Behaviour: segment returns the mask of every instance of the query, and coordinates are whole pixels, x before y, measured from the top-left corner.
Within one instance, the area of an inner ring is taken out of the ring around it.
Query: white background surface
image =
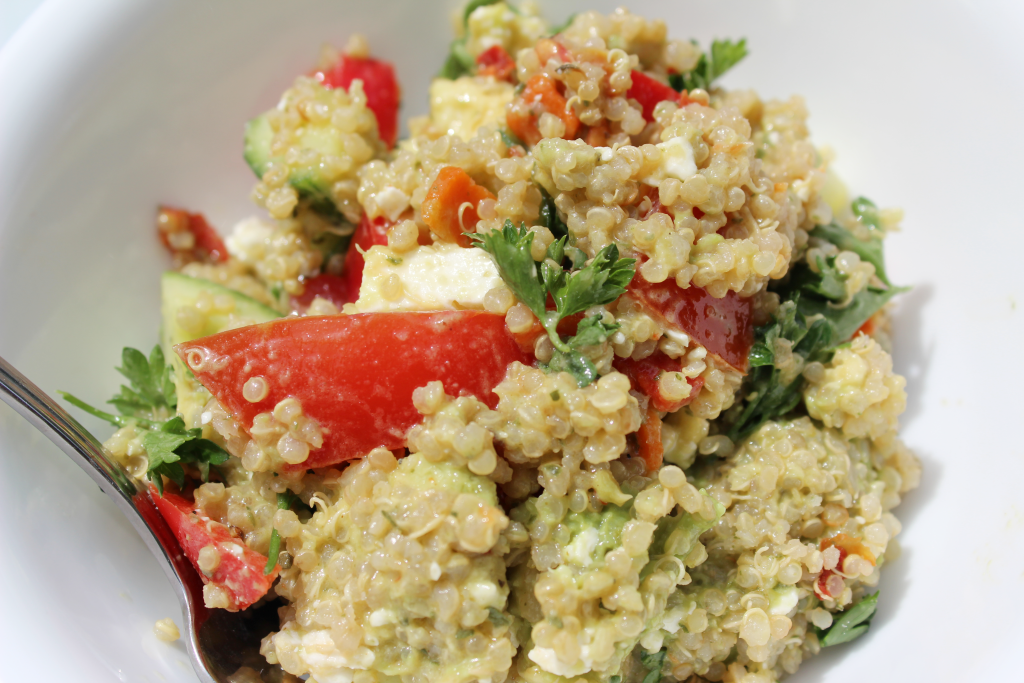
[[[1024,476],[1021,321],[1024,234],[1019,206],[1024,115],[1024,5],[1013,2],[670,1],[634,3],[634,10],[667,18],[676,37],[748,36],[752,55],[724,80],[728,87],[754,87],[767,96],[805,95],[815,140],[839,151],[836,167],[855,193],[906,209],[905,229],[887,243],[890,275],[915,289],[900,299],[894,334],[896,369],[908,376],[909,401],[902,434],[925,463],[922,485],[899,509],[904,555],[883,572],[881,606],[869,636],[804,664],[795,682],[1022,680],[1016,658],[1024,633],[1024,500],[1019,492]],[[0,353],[48,391],[65,389],[95,403],[114,393],[121,346],[149,349],[158,338],[158,271],[166,266],[153,232],[154,206],[161,201],[202,211],[222,229],[254,210],[246,199],[253,180],[240,156],[243,121],[272,105],[294,76],[312,66],[322,41],[343,45],[350,31],[366,33],[376,54],[396,61],[404,92],[404,115],[424,112],[427,78],[441,65],[447,40],[447,16],[424,3],[283,2],[247,0],[164,3],[140,0],[55,0],[41,9],[0,53]],[[180,615],[170,588],[140,540],[86,476],[0,404],[0,584],[5,588],[0,620],[0,681],[193,681],[182,646],[157,642],[150,630],[155,619]],[[0,43],[35,2],[1,0]],[[584,3],[551,3],[547,15],[557,22]],[[86,421],[104,437],[110,430]]]

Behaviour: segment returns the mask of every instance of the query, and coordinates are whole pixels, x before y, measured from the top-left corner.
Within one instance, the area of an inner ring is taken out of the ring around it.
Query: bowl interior
[[[633,10],[664,19],[677,38],[748,37],[752,55],[724,79],[727,87],[753,88],[770,97],[805,96],[816,142],[838,151],[836,167],[854,192],[906,210],[905,230],[888,240],[889,270],[895,280],[915,287],[896,303],[894,336],[896,369],[908,377],[909,401],[901,435],[925,462],[923,484],[896,512],[904,524],[903,555],[883,573],[881,606],[870,636],[805,663],[796,681],[860,682],[866,670],[887,681],[1010,676],[1009,645],[1024,641],[1024,626],[1011,616],[1024,607],[1024,510],[1014,485],[1024,477],[1024,457],[1012,430],[1021,416],[1017,389],[1024,381],[1012,344],[1024,331],[1016,302],[1024,302],[1015,257],[1024,247],[1013,200],[1024,144],[1016,132],[1023,85],[1022,11],[1004,4],[939,2],[922,9],[874,0],[853,7],[799,0],[757,2],[655,0]],[[403,116],[425,112],[428,81],[444,59],[450,34],[450,6],[390,0],[372,3],[309,0],[299,5],[268,0],[161,2],[153,0],[51,0],[0,53],[0,278],[0,353],[50,393],[62,388],[95,403],[114,393],[121,347],[152,348],[159,325],[158,274],[168,264],[154,236],[155,206],[161,202],[203,212],[222,231],[257,209],[247,199],[254,179],[241,157],[243,122],[271,106],[295,76],[314,65],[321,43],[343,44],[352,31],[367,35],[375,54],[396,63],[404,93]],[[0,405],[0,538],[9,555],[0,567],[10,619],[0,620],[0,654],[13,681],[46,673],[55,680],[194,681],[182,645],[158,642],[151,632],[154,620],[181,616],[169,585],[135,533],[85,475],[6,407]],[[549,2],[545,12],[555,21],[588,6],[610,12],[613,2]],[[977,341],[995,341],[1003,349],[995,361]],[[103,438],[111,431],[93,419],[82,419]]]

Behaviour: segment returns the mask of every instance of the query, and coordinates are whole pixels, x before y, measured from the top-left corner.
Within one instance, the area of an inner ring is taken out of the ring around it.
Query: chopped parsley
[[[66,392],[58,392],[70,403],[90,414],[118,427],[133,425],[145,429],[142,441],[148,457],[147,477],[163,493],[163,475],[183,488],[185,484],[184,463],[197,465],[205,481],[209,476],[209,468],[224,463],[229,457],[228,453],[214,442],[201,437],[202,428],[187,429],[182,418],[173,415],[177,402],[171,367],[167,365],[161,348],[157,344],[148,358],[137,349],[125,348],[122,354],[122,367],[116,368],[129,382],[129,386],[121,386],[118,394],[108,401],[121,414],[112,414],[96,408]]]
[[[476,69],[476,60],[470,55],[466,46],[467,36],[454,39],[450,45],[448,56],[437,77],[454,80],[464,75],[472,75]],[[495,4],[502,0],[470,0],[466,5],[463,11],[463,25],[467,32],[470,15],[478,8]],[[515,8],[510,5],[508,9],[517,12]]]
[[[735,42],[729,39],[723,40],[714,40],[709,51],[702,54],[693,70],[683,73],[670,74],[669,81],[672,88],[679,92],[700,89],[710,91],[715,81],[747,56],[748,52],[745,37]]]
[[[750,434],[766,421],[781,417],[797,408],[801,399],[805,379],[793,367],[777,367],[775,353],[780,340],[787,340],[794,354],[798,354],[804,362],[828,362],[837,348],[848,341],[860,327],[896,294],[907,289],[890,285],[885,271],[882,242],[873,236],[863,241],[846,229],[833,224],[817,226],[811,236],[831,242],[841,250],[853,251],[875,266],[879,281],[866,287],[846,302],[845,277],[835,266],[835,257],[818,258],[816,273],[804,262],[794,264],[787,278],[770,286],[780,297],[782,303],[770,323],[755,330],[755,340],[748,357],[750,371],[745,380],[745,402],[732,413],[728,436],[735,441]]]
[[[530,253],[534,236],[523,224],[518,229],[507,219],[502,229],[470,236],[476,246],[493,255],[500,275],[518,299],[533,312],[547,332],[554,348],[554,353],[549,363],[542,367],[551,372],[565,371],[570,373],[581,387],[588,385],[598,377],[593,363],[582,352],[582,348],[601,343],[618,329],[618,324],[606,324],[598,314],[580,320],[576,335],[564,341],[557,331],[557,324],[565,318],[584,311],[592,307],[611,303],[624,293],[635,272],[635,260],[620,258],[616,244],[605,246],[587,265],[581,265],[568,251],[577,249],[565,246],[566,236],[556,240],[548,249],[543,263],[536,263]],[[547,310],[547,301],[549,294],[556,305],[554,311]],[[561,264],[568,256],[573,262],[568,272]]]
[[[822,647],[827,647],[852,641],[864,633],[869,629],[871,620],[877,609],[878,591],[870,596],[866,596],[850,608],[846,609],[839,618],[834,620],[829,628],[819,632],[819,641]]]
[[[542,201],[540,207],[540,211],[539,222],[550,230],[556,238],[569,235],[567,226],[558,215],[553,198],[542,186],[538,185],[542,196]]]
[[[493,607],[488,607],[488,619],[496,627],[504,626],[510,624],[511,622],[501,611]]]
[[[575,12],[569,15],[561,24],[551,27],[549,31],[549,36],[553,37],[563,32],[569,28],[577,15]]]
[[[270,574],[277,563],[280,553],[281,538],[279,532],[274,528],[271,535],[268,553],[268,560],[263,572],[265,576]],[[289,509],[298,497],[293,493],[289,491],[277,494],[277,509],[282,510]]]
[[[641,650],[640,657],[641,664],[648,672],[641,683],[658,683],[661,679],[664,666],[667,656],[667,649],[663,648],[655,653],[651,653]]]

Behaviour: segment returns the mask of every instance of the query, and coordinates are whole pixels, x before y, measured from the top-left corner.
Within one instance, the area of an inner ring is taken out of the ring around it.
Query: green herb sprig
[[[448,79],[455,79],[461,76],[474,74],[476,67],[476,61],[468,51],[466,44],[467,37],[463,36],[452,41],[449,48],[449,54],[437,77]],[[468,30],[468,23],[471,14],[478,8],[495,4],[502,0],[470,0],[466,5],[463,11],[463,27]],[[509,5],[510,10],[518,12],[513,6]]]
[[[748,55],[746,38],[734,42],[730,39],[720,40],[713,40],[710,50],[702,54],[694,68],[690,72],[670,74],[669,83],[673,89],[679,92],[700,89],[710,91],[714,82]]]
[[[655,653],[651,653],[641,650],[640,657],[641,664],[648,672],[643,679],[641,683],[658,683],[661,679],[664,666],[667,656],[667,649],[663,648]]]
[[[122,385],[118,393],[107,402],[114,406],[120,414],[112,414],[94,407],[66,392],[58,392],[66,401],[88,413],[117,427],[134,425],[145,430],[142,441],[148,456],[147,478],[163,493],[163,475],[181,487],[185,484],[184,463],[194,464],[199,468],[204,480],[208,480],[210,467],[222,464],[230,457],[219,445],[201,436],[202,430],[198,428],[186,429],[184,421],[173,413],[177,402],[171,367],[167,365],[161,348],[158,344],[147,358],[142,352],[132,348],[124,348],[122,354],[122,366],[116,369],[129,381],[129,386]]]
[[[822,647],[827,647],[844,643],[851,641],[862,635],[869,629],[871,620],[876,612],[879,593],[877,592],[869,596],[866,596],[851,607],[845,610],[839,618],[834,620],[832,625],[819,633],[819,641]]]
[[[578,262],[568,250],[580,251],[566,245],[566,236],[557,240],[548,248],[543,263],[534,262],[531,251],[534,234],[521,225],[518,229],[507,219],[502,229],[471,236],[475,246],[485,250],[494,257],[500,275],[518,299],[533,312],[547,332],[554,349],[554,355],[545,368],[551,372],[566,371],[573,375],[580,387],[586,386],[597,378],[597,372],[592,362],[581,352],[581,348],[601,343],[618,329],[618,324],[605,324],[600,316],[591,316],[580,322],[575,336],[563,340],[557,331],[558,323],[565,318],[596,306],[611,303],[624,293],[635,272],[635,259],[621,259],[615,244],[604,247],[588,264],[577,267]],[[565,270],[561,263],[568,257],[574,261],[570,271]],[[549,294],[555,305],[555,310],[546,310]]]
[[[272,572],[279,558],[281,542],[281,538],[277,529],[273,529],[271,536],[268,553],[268,560],[264,568],[263,575],[268,575]],[[277,507],[280,511],[290,509],[294,502],[298,499],[297,495],[289,491],[277,494],[276,499]]]
[[[881,237],[872,235],[864,241],[840,225],[818,225],[810,235],[830,242],[841,250],[852,251],[875,266],[880,283],[870,284],[846,301],[845,276],[837,270],[834,257],[817,258],[815,271],[804,262],[795,264],[785,280],[772,285],[771,289],[779,294],[782,303],[770,323],[755,330],[755,340],[748,357],[750,371],[745,381],[745,404],[733,418],[727,435],[735,441],[750,434],[766,421],[784,416],[799,405],[805,380],[800,374],[793,378],[776,365],[775,350],[778,340],[788,340],[794,353],[799,355],[807,362],[828,362],[836,350],[853,336],[857,330],[894,296],[908,289],[892,286],[886,275]],[[868,200],[861,198],[853,202],[855,207],[875,207]]]

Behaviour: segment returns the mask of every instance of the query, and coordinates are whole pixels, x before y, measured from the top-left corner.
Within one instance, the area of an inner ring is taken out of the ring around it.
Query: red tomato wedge
[[[348,247],[341,275],[323,273],[306,280],[303,294],[292,299],[292,307],[303,313],[317,296],[327,299],[340,309],[345,303],[353,303],[358,299],[364,265],[363,253],[375,245],[387,245],[387,232],[394,223],[383,217],[371,219],[364,213]]]
[[[655,121],[653,114],[656,104],[666,100],[670,100],[684,106],[687,102],[686,96],[676,91],[668,85],[634,69],[631,73],[632,84],[626,95],[628,99],[634,99],[641,105],[644,118],[649,122]]]
[[[328,88],[348,88],[355,79],[362,80],[368,108],[373,111],[377,120],[380,138],[390,148],[394,147],[398,131],[398,112],[401,94],[393,66],[387,62],[370,58],[360,58],[343,55],[336,65],[326,70],[315,72],[314,76]]]
[[[651,407],[662,412],[673,412],[694,400],[705,382],[702,377],[686,378],[691,390],[689,397],[682,400],[670,400],[661,393],[658,380],[663,372],[679,372],[682,368],[682,360],[671,358],[661,351],[656,351],[650,356],[640,360],[616,357],[612,362],[615,369],[629,377],[634,388],[651,398]]]
[[[683,331],[717,357],[741,373],[745,373],[747,369],[747,358],[753,342],[752,304],[750,300],[730,291],[724,298],[715,298],[702,288],[692,285],[686,289],[681,288],[671,280],[656,284],[648,282],[638,273],[633,279],[628,288],[629,293],[642,303],[653,313],[667,323]]]
[[[191,503],[181,496],[165,490],[162,496],[151,483],[149,489],[152,500],[174,535],[186,556],[196,569],[205,584],[212,584],[223,588],[229,595],[230,611],[245,609],[265,595],[278,575],[279,567],[275,566],[270,574],[264,575],[263,571],[268,561],[267,557],[252,550],[239,538],[233,535],[229,527],[199,514]],[[209,577],[199,569],[198,559],[201,549],[212,545],[219,554],[220,562]]]
[[[323,317],[289,318],[232,330],[181,344],[174,348],[199,380],[246,429],[258,413],[271,411],[278,402],[291,396],[301,403],[304,414],[316,420],[323,429],[323,447],[312,451],[298,469],[323,467],[360,457],[379,445],[392,450],[404,447],[406,432],[423,419],[411,402],[413,389],[439,379],[449,395],[471,394],[493,407],[498,401],[492,390],[505,377],[507,366],[515,360],[528,365],[533,358],[521,350],[506,326],[503,316],[478,311],[447,311],[404,313],[373,313]],[[242,397],[242,386],[253,376],[262,376],[270,386],[268,396],[253,404]]]
[[[477,75],[486,76],[492,76],[498,80],[512,81],[516,66],[514,61],[506,50],[500,45],[495,45],[477,55],[476,62],[478,68]]]
[[[161,206],[158,215],[158,234],[165,247],[174,254],[180,254],[187,261],[197,261],[211,263],[227,261],[229,256],[227,249],[221,237],[201,213],[190,213],[185,210]],[[184,248],[176,245],[177,239],[173,234],[183,232],[191,233],[192,247]]]

